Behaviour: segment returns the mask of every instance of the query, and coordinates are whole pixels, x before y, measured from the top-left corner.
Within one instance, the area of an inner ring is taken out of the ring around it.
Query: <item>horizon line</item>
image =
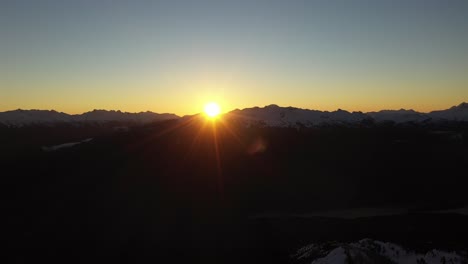
[[[371,111],[363,112],[365,111],[350,111],[342,108],[338,108],[334,110],[323,110],[297,107],[293,106],[282,106],[274,103],[261,106],[254,106],[242,108],[235,108],[228,111],[222,112],[222,114],[226,114],[238,110],[243,110],[253,108],[265,108],[271,106],[276,106],[282,108],[294,108],[304,110],[326,112],[335,112],[340,110],[345,111],[351,113],[369,113],[385,111],[402,111],[400,110],[409,111],[413,111],[424,114],[428,114],[432,112],[439,111],[447,110],[453,107],[461,106],[468,103],[464,101],[458,104],[453,105],[445,109],[435,109],[427,112],[423,111],[418,111],[411,108],[409,109],[404,108],[394,109],[383,109]],[[69,115],[81,115],[95,111],[120,112],[126,114],[132,114],[151,113],[163,115],[165,114],[170,115],[174,115],[180,117],[195,115],[202,113],[202,111],[197,113],[187,114],[179,114],[167,112],[156,112],[149,110],[143,111],[131,112],[113,109],[100,109],[96,108],[91,110],[80,113],[68,113],[63,111],[59,111],[54,109],[44,109],[32,108],[28,109],[20,108],[15,109],[7,110],[0,111],[0,113],[10,112],[17,111],[48,111],[53,112],[53,111]]]

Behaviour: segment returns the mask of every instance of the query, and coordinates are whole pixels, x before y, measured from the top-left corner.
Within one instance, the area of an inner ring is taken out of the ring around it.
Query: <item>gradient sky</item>
[[[224,110],[271,104],[323,110],[369,110],[411,108],[422,111],[447,108],[468,100],[468,0],[444,0],[333,1],[294,0],[180,1],[176,0],[164,1],[72,0],[46,1],[1,0],[0,5],[0,111],[16,109],[53,109],[70,113],[79,113],[94,109],[117,109],[133,112],[143,111],[170,112],[182,115],[200,112],[205,101],[219,101]]]

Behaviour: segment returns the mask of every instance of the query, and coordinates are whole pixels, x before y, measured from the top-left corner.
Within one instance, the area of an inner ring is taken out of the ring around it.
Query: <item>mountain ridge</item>
[[[350,112],[339,108],[334,111],[324,111],[299,108],[290,106],[286,107],[279,106],[275,104],[270,104],[263,107],[256,106],[242,109],[236,109],[226,113],[224,115],[230,118],[236,118],[244,121],[249,124],[258,124],[277,127],[305,126],[308,127],[326,124],[354,124],[366,122],[383,123],[381,122],[410,123],[440,122],[447,121],[468,122],[468,103],[464,102],[444,110],[437,110],[426,113],[416,111],[412,109],[406,109],[392,110],[386,109],[378,111],[365,112],[357,111]],[[42,110],[34,109],[28,110],[18,109],[2,112],[0,112],[0,124],[8,126],[19,126],[48,123],[97,122],[110,122],[115,121],[126,122],[147,123],[172,119],[176,119],[185,118],[174,114],[168,113],[155,113],[150,111],[133,113],[114,110],[95,109],[81,114],[69,114],[52,110]]]
[[[156,113],[148,111],[135,113],[123,112],[119,110],[107,110],[97,109],[79,114],[69,114],[52,110],[42,110],[34,109],[28,110],[19,109],[2,112],[0,112],[0,124],[3,124],[7,126],[20,126],[38,124],[85,122],[113,122],[111,121],[127,122],[146,123],[171,119],[176,119],[180,117],[176,115],[168,113]]]
[[[311,126],[329,124],[353,124],[365,122],[370,122],[381,123],[390,121],[396,123],[407,123],[411,122],[418,123],[433,122],[456,121],[468,122],[468,104],[464,102],[445,110],[432,111],[428,113],[419,112],[412,109],[388,110],[383,110],[372,112],[367,112],[355,111],[351,112],[340,109],[333,111],[323,111],[306,109],[291,107],[281,107],[277,105],[268,105],[264,107],[255,107],[233,110],[227,114],[244,120],[250,124],[259,124],[269,126],[299,126],[297,125]]]

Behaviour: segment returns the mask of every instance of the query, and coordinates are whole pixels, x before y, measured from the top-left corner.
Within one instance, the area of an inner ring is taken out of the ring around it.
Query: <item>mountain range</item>
[[[0,112],[0,124],[3,124],[9,127],[18,127],[30,125],[62,123],[85,122],[96,122],[100,123],[107,122],[122,122],[147,123],[179,118],[177,115],[165,113],[161,114],[150,112],[131,113],[118,111],[96,110],[77,115],[72,115],[61,112],[58,112],[54,110],[23,110],[20,109],[11,111]]]
[[[468,122],[468,103],[465,102],[445,110],[434,111],[427,113],[423,113],[412,110],[401,109],[399,110],[383,110],[376,112],[350,112],[340,109],[331,112],[327,111],[311,110],[292,107],[282,107],[273,104],[263,107],[256,107],[234,110],[225,114],[225,117],[238,119],[250,125],[261,125],[277,127],[291,127],[304,126],[309,127],[327,124],[339,124],[343,125],[352,124],[359,124],[365,122],[371,122],[380,123],[384,122],[405,123],[411,122],[415,123],[457,121]],[[10,127],[18,127],[28,125],[81,122],[120,122],[147,123],[180,118],[178,115],[166,113],[162,114],[150,112],[131,113],[118,111],[95,110],[78,115],[72,115],[52,110],[19,110],[0,112],[0,124]]]
[[[407,110],[403,109],[397,110],[383,110],[376,112],[350,112],[340,109],[331,112],[327,111],[310,110],[291,107],[280,107],[276,105],[271,105],[261,108],[257,107],[231,111],[229,115],[241,118],[252,124],[259,124],[268,126],[295,127],[299,125],[308,127],[327,124],[358,124],[364,122],[374,122],[378,123],[385,122],[405,123],[410,122],[418,123],[429,122],[458,121],[468,121],[468,103],[462,103],[449,109],[438,111],[433,111],[429,113],[423,113],[412,110]]]
[[[348,243],[328,242],[320,244],[311,244],[300,249],[292,256],[301,263],[323,264],[360,263],[364,264],[369,263],[400,263],[404,264],[417,263],[431,263],[435,264],[450,263],[456,264],[461,263],[466,263],[467,257],[462,253],[450,252],[434,249],[424,252],[418,252],[407,249],[399,245],[393,243],[380,241],[367,238],[354,242]]]

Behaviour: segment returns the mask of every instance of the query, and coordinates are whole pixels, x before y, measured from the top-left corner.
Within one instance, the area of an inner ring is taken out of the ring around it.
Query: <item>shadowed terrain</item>
[[[288,263],[291,253],[310,242],[331,240],[350,241],[368,237],[405,244],[422,249],[429,246],[452,249],[466,249],[468,231],[465,224],[468,217],[458,214],[436,214],[427,212],[466,206],[468,199],[465,189],[468,154],[466,123],[420,126],[386,124],[357,127],[336,126],[307,128],[283,128],[248,126],[232,117],[209,122],[199,115],[176,120],[133,126],[127,131],[118,131],[104,125],[76,128],[64,127],[29,127],[1,129],[1,162],[7,224],[6,229],[9,256],[21,262],[43,259],[52,262],[153,262],[167,258],[170,262],[239,263]],[[308,216],[312,212],[364,208],[405,208],[405,213],[386,216],[369,216],[349,219]],[[87,138],[94,139],[71,147],[47,152],[40,147],[79,141]],[[462,138],[450,137],[455,133]]]

